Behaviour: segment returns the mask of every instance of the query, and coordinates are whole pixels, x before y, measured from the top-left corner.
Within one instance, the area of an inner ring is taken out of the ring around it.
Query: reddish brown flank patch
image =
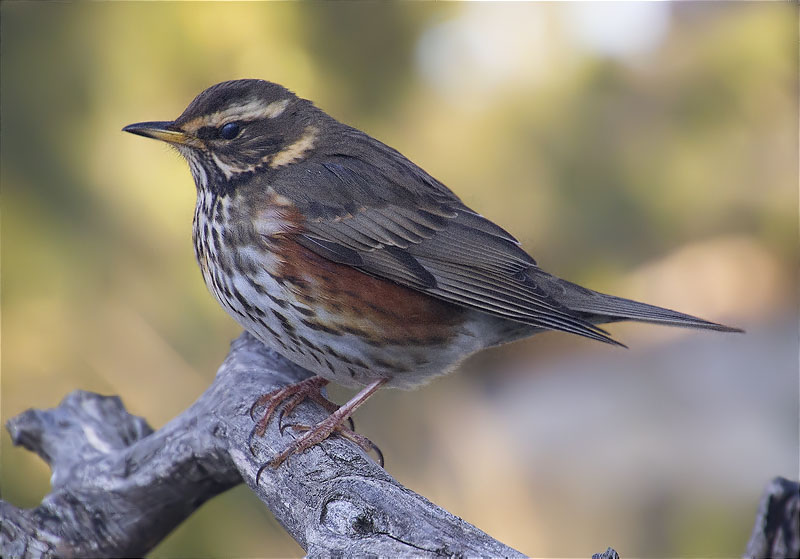
[[[327,326],[368,337],[376,342],[421,344],[444,343],[454,334],[456,329],[464,320],[464,309],[387,280],[374,277],[349,266],[331,261],[300,245],[287,235],[274,240],[275,248],[282,262],[276,272],[277,277],[282,278],[300,300],[313,308],[324,309],[329,316],[337,316],[336,323]]]

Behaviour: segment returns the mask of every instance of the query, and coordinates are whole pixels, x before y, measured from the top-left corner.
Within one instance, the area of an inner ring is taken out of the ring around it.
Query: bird
[[[625,320],[730,332],[741,330],[668,309],[594,291],[545,272],[512,234],[467,206],[456,194],[398,151],[363,132],[341,122],[279,84],[254,78],[219,82],[200,93],[175,120],[142,122],[125,126],[123,131],[169,143],[187,160],[198,192],[193,221],[194,251],[208,289],[227,312],[256,338],[314,375],[301,381],[259,396],[250,411],[262,410],[253,432],[260,437],[278,408],[282,417],[308,398],[322,404],[331,414],[315,426],[295,426],[304,432],[268,463],[273,468],[338,432],[368,450],[378,448],[353,430],[351,414],[381,387],[412,389],[450,371],[473,353],[549,330],[561,331],[624,347],[599,325]],[[322,390],[330,382],[360,389],[347,403],[338,407],[326,399]]]

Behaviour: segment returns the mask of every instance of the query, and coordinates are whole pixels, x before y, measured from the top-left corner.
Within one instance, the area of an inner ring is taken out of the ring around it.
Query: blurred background
[[[355,415],[358,429],[382,447],[389,472],[407,486],[530,556],[588,557],[613,545],[624,556],[734,556],[743,553],[760,493],[772,475],[798,476],[798,271],[797,7],[790,3],[466,4],[263,3],[2,3],[1,13],[2,203],[2,422],[30,407],[51,408],[74,388],[121,395],[129,410],[159,428],[189,405],[207,387],[239,328],[208,295],[192,253],[191,228],[195,191],[186,163],[166,146],[119,132],[129,122],[173,119],[205,87],[228,78],[255,77],[278,81],[340,119],[397,148],[459,194],[465,202],[514,233],[546,270],[593,288],[666,306],[747,329],[746,335],[683,331],[647,325],[615,324],[610,330],[631,348],[629,352],[554,332],[476,356],[455,373],[415,392],[382,391]],[[301,557],[302,551],[247,489],[239,488],[208,503],[150,554],[154,557]],[[2,431],[2,498],[32,508],[49,489],[49,470],[39,458],[13,446]]]

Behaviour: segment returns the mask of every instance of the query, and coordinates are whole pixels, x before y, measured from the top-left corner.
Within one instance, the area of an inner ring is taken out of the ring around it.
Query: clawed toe
[[[315,401],[325,400],[320,391],[329,382],[321,377],[316,376],[272,391],[259,397],[249,409],[249,416],[255,421],[256,410],[263,407],[262,416],[257,422],[254,433],[259,436],[263,436],[267,425],[272,416],[281,404],[285,404],[278,418],[280,418],[289,413],[305,399],[310,398]],[[336,406],[328,401],[331,406]]]
[[[247,445],[248,449],[253,457],[256,457],[256,454],[254,444],[254,439],[256,435],[255,431],[257,430],[255,426],[250,432],[247,439]]]
[[[359,446],[367,454],[374,453],[377,462],[382,468],[384,464],[384,456],[379,447],[366,437],[340,424],[336,425],[332,428],[323,421],[313,427],[300,424],[286,424],[281,427],[283,434],[283,429],[290,428],[300,431],[305,431],[304,435],[294,441],[281,453],[270,461],[269,466],[278,467],[291,455],[301,453],[329,437],[333,434],[337,434]]]
[[[307,431],[311,429],[311,427],[306,425],[293,423],[287,423],[279,425],[279,432],[282,437],[285,433],[285,430],[288,428],[295,429],[301,431]]]
[[[254,420],[255,409],[266,406],[262,415],[248,437],[248,447],[255,456],[252,444],[254,436],[262,436],[271,417],[280,405],[284,404],[278,416],[279,433],[283,436],[285,428],[290,428],[306,432],[270,461],[260,467],[256,475],[256,484],[267,466],[277,468],[291,455],[301,453],[326,439],[333,433],[337,433],[356,444],[368,454],[372,452],[377,456],[377,462],[383,467],[384,459],[381,450],[367,438],[355,432],[351,414],[379,388],[389,380],[385,378],[376,380],[362,390],[343,406],[338,407],[323,396],[320,390],[329,382],[321,377],[311,377],[300,382],[271,392],[260,397],[249,410]],[[305,399],[311,399],[332,413],[329,417],[312,427],[306,425],[289,423],[283,425],[283,418],[289,414]]]
[[[351,428],[339,424],[333,430],[331,434],[336,434],[352,442],[361,448],[366,454],[374,453],[377,459],[376,461],[382,468],[384,465],[384,457],[382,452],[379,447],[368,438],[356,432]],[[280,427],[282,436],[285,429],[290,428],[294,430],[307,432],[312,430],[312,427],[304,424],[288,423]],[[299,449],[295,449],[295,452],[299,452]]]
[[[379,447],[368,438],[359,434],[352,430],[341,427],[335,431],[341,436],[349,440],[357,445],[369,456],[372,451],[377,459],[376,463],[382,467],[384,466],[384,456]]]

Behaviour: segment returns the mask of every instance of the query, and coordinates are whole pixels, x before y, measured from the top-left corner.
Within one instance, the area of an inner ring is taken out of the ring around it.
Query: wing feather
[[[271,179],[269,186],[296,204],[300,213],[306,217],[301,243],[324,257],[352,266],[372,275],[388,279],[447,301],[511,320],[542,328],[562,330],[613,343],[605,332],[562,304],[535,284],[527,272],[536,267],[535,260],[522,249],[512,235],[465,206],[453,193],[406,159],[377,141],[363,135],[360,140],[372,143],[366,153],[373,157],[392,155],[391,161],[372,163],[364,156],[349,156],[338,151],[328,154],[321,160],[311,159],[284,167],[281,173]],[[302,193],[298,193],[297,184],[303,184]]]

